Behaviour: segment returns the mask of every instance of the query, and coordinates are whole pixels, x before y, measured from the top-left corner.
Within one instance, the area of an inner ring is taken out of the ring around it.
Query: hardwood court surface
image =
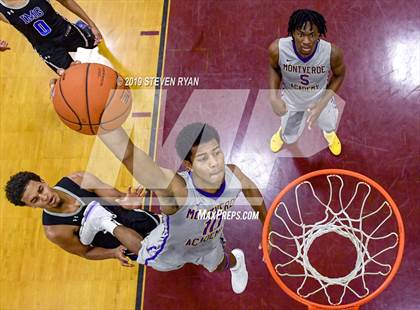
[[[25,38],[7,24],[0,24],[0,38],[9,42],[11,50],[0,54],[1,173],[0,182],[3,187],[10,175],[22,170],[38,172],[51,185],[63,176],[75,171],[91,169],[104,180],[124,191],[133,181],[123,168],[119,173],[111,154],[93,137],[83,136],[72,131],[63,125],[55,114],[49,98],[48,82],[55,75],[40,59]],[[138,267],[123,269],[116,260],[100,261],[89,261],[67,253],[55,246],[44,237],[41,222],[41,211],[9,205],[2,192],[0,213],[1,223],[1,248],[0,309],[8,310],[15,309],[133,309],[136,303]],[[141,32],[161,30],[163,0],[129,1],[113,0],[109,1],[77,1],[95,22],[101,31],[109,49],[133,75],[156,76],[161,35],[141,35]],[[136,127],[142,129],[142,135],[134,137],[137,144],[148,152],[151,121],[149,114],[153,114],[154,97],[152,89],[150,94],[135,96],[133,112],[143,112],[145,117],[132,118]],[[78,19],[53,0],[52,5],[72,22]],[[88,52],[81,55],[97,61],[97,54]],[[91,162],[92,154],[99,154],[95,160]],[[110,173],[110,163],[116,168]]]

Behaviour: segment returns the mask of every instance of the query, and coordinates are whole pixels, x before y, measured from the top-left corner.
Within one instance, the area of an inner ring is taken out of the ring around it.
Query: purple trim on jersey
[[[201,194],[206,197],[211,198],[217,199],[218,198],[222,195],[225,189],[226,185],[226,183],[224,179],[223,182],[219,188],[215,193],[210,193],[198,188],[194,183],[194,181],[192,177],[191,171],[188,171],[189,175],[191,178],[195,189]]]
[[[305,63],[309,61],[315,54],[316,53],[319,41],[317,41],[315,48],[312,54],[306,57],[302,57],[298,52],[296,47],[295,42],[296,41],[292,40],[293,49],[296,55],[301,61]]]
[[[159,250],[151,257],[146,259],[145,261],[145,265],[148,265],[149,261],[151,261],[157,258],[157,257],[163,250],[165,246],[169,236],[169,216],[166,216],[166,231],[163,232],[167,234],[166,235],[162,243]]]

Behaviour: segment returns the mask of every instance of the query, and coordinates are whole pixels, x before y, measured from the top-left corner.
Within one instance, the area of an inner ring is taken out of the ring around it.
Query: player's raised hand
[[[95,26],[97,25],[93,25],[92,27],[91,25],[91,30],[95,38],[94,44],[95,46],[102,42],[103,38],[101,33],[97,27]]]
[[[127,267],[132,267],[135,265],[131,263],[130,263],[129,259],[124,254],[127,249],[123,246],[122,245],[114,249],[115,251],[115,258],[119,260],[122,266]]]
[[[3,52],[7,50],[10,50],[10,47],[8,47],[8,42],[3,40],[0,40],[0,52]]]
[[[57,80],[58,79],[54,78],[49,81],[50,94],[50,98],[52,98],[53,97],[55,84]],[[61,68],[57,70],[57,74],[60,76],[64,74],[65,69]],[[76,60],[70,64],[70,66],[82,63],[80,61]]]
[[[131,210],[137,209],[141,208],[141,207],[143,200],[147,193],[147,190],[143,187],[139,185],[136,189],[137,190],[133,191],[131,186],[129,187],[125,197],[120,199],[116,199],[116,202],[121,205],[124,209]]]
[[[278,116],[282,116],[288,112],[286,104],[281,98],[275,97],[276,98],[271,98],[270,100],[274,113],[278,115]]]

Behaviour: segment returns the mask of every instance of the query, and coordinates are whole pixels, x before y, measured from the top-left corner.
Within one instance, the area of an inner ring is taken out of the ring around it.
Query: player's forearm
[[[117,158],[125,165],[127,169],[134,177],[137,181],[145,187],[151,190],[161,189],[162,190],[166,189],[169,185],[171,180],[165,175],[157,164],[142,150],[134,145],[122,128],[120,128],[108,133],[100,136],[101,139]]]
[[[88,25],[92,27],[95,26],[94,22],[93,22],[82,8],[73,0],[58,0],[63,6],[80,18],[85,21]]]
[[[102,186],[102,188],[95,190],[95,194],[107,200],[112,203],[115,203],[117,199],[125,197],[126,194],[118,190],[113,187],[106,184]]]
[[[269,87],[270,91],[269,96],[270,96],[270,100],[273,100],[277,98],[278,92],[280,88],[281,80],[280,76],[279,75],[275,69],[270,65],[269,66]]]
[[[319,102],[320,107],[323,108],[327,105],[331,98],[335,95],[342,84],[344,79],[344,75],[340,76],[333,76],[330,81],[324,94],[324,95]]]
[[[81,255],[84,258],[90,260],[102,260],[116,258],[115,251],[115,249],[107,249],[99,247],[92,247],[92,248],[88,250],[88,251]]]
[[[255,212],[258,212],[259,219],[263,226],[267,213],[263,197],[259,190],[256,188],[251,188],[249,189],[245,189],[244,188],[243,193],[247,200],[248,201]]]

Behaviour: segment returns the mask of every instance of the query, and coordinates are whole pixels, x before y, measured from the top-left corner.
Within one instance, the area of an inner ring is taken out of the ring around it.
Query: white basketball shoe
[[[85,245],[90,245],[94,239],[96,234],[101,231],[107,231],[111,233],[113,232],[108,230],[110,226],[114,228],[119,224],[113,219],[117,216],[110,212],[100,205],[100,203],[96,201],[91,201],[93,202],[89,203],[84,212],[84,216],[82,220],[82,225],[79,231],[79,235],[81,243]]]
[[[231,275],[231,282],[233,291],[237,294],[241,294],[246,288],[248,280],[248,273],[246,268],[245,257],[245,256],[242,250],[238,249],[233,249],[232,253],[235,257],[237,262],[235,266],[231,268],[230,267]]]

